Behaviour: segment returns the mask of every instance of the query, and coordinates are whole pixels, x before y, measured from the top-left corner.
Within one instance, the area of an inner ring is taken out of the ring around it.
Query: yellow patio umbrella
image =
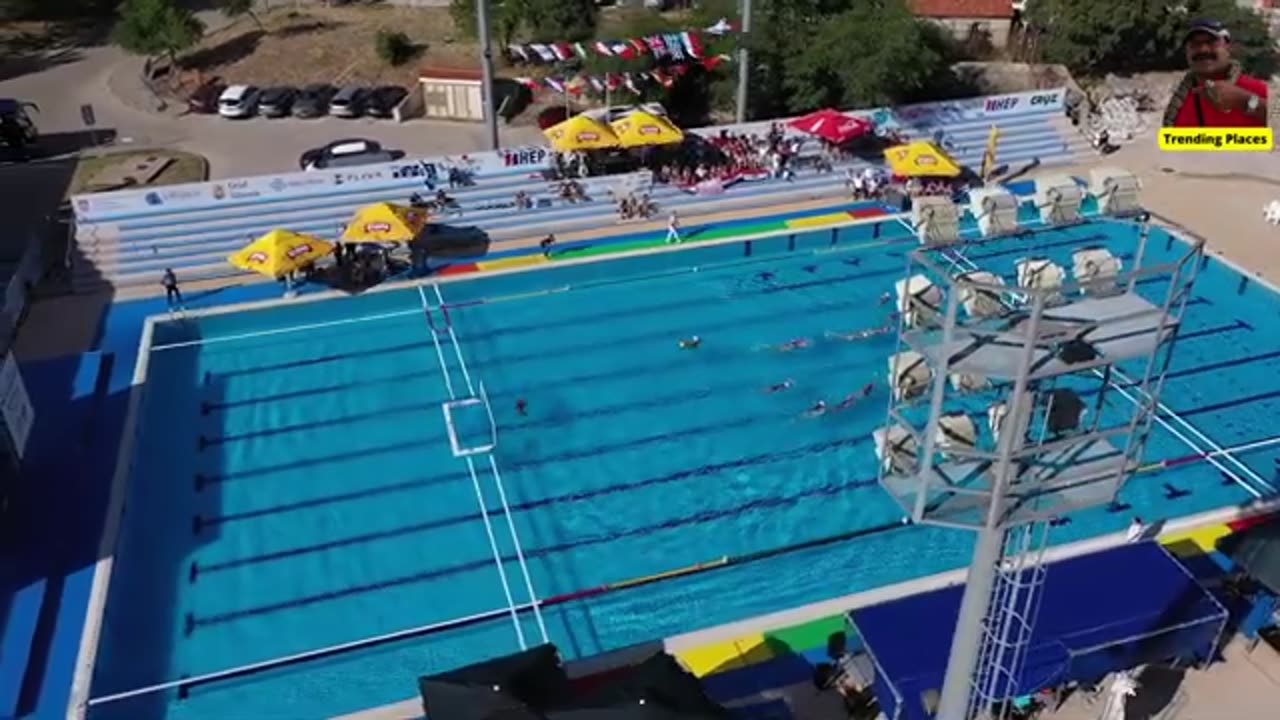
[[[255,240],[244,248],[229,256],[228,261],[237,268],[262,274],[269,277],[278,278],[298,270],[331,253],[334,245],[317,237],[282,229],[273,229]]]
[[[683,132],[667,119],[641,110],[636,110],[610,124],[623,147],[639,147],[680,143],[683,139]]]
[[[565,152],[602,149],[616,147],[621,143],[610,127],[586,115],[576,115],[544,131],[544,133],[556,151]]]
[[[894,175],[905,177],[958,177],[962,172],[961,167],[944,152],[933,143],[928,141],[914,141],[903,145],[896,146],[885,150],[884,154],[890,170]]]
[[[427,225],[430,215],[424,210],[383,202],[379,202],[362,207],[357,210],[342,232],[341,241],[348,242],[391,243],[408,243],[415,239]]]

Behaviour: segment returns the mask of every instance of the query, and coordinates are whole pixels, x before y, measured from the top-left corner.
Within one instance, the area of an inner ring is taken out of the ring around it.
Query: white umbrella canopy
[[[1127,699],[1136,695],[1140,685],[1133,676],[1133,671],[1126,671],[1113,674],[1106,691],[1107,695],[1106,702],[1099,720],[1125,720]]]

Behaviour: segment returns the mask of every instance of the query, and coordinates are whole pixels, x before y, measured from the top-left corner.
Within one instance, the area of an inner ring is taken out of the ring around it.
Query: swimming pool
[[[542,641],[542,629],[571,658],[957,567],[968,560],[968,533],[899,525],[901,512],[877,486],[870,431],[883,421],[886,400],[882,383],[865,403],[818,420],[800,418],[816,399],[835,400],[882,376],[893,336],[843,343],[825,336],[883,323],[878,297],[901,275],[911,243],[896,224],[828,230],[468,279],[354,297],[241,310],[154,324],[127,503],[93,686],[98,696],[484,612],[489,620],[244,677],[97,706],[91,718],[325,717],[411,696],[416,676]],[[1280,393],[1280,300],[1219,262],[1205,261],[1165,390],[1165,403],[1224,446],[1268,438]],[[1056,543],[1123,528],[1135,513],[1154,520],[1242,502],[1250,495],[1203,462],[1136,476],[1121,496],[1128,509],[1084,512],[1053,533]],[[861,536],[747,564],[563,602],[512,618],[502,609],[546,598],[688,565],[857,530]],[[1043,244],[1063,251],[1100,241],[1122,256],[1133,241],[1132,225],[1094,223],[1040,234]],[[1149,460],[1186,455],[1194,448],[1158,427],[1145,453]],[[446,402],[474,395],[487,396],[497,434],[494,452],[455,457],[492,441],[486,403]],[[1278,447],[1270,444],[1243,457],[1251,467],[1269,469]],[[816,339],[811,348],[782,354],[767,347],[800,336]],[[680,350],[676,341],[696,334],[704,340],[696,350]],[[794,386],[773,394],[761,390],[789,378]],[[1148,253],[1173,252],[1158,235]]]

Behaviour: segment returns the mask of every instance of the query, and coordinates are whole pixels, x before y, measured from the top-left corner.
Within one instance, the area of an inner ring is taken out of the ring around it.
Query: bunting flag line
[[[696,64],[710,70],[731,59],[728,55],[714,55],[695,62],[686,62],[644,72],[608,73],[603,75],[577,74],[566,76],[551,76],[543,78],[519,77],[514,78],[517,82],[535,92],[545,90],[577,96],[589,90],[601,95],[623,87],[637,95],[643,94],[645,84],[656,84],[664,88],[672,88],[677,77],[684,75]]]
[[[585,60],[593,55],[628,60],[646,56],[678,63],[693,60],[699,61],[704,59],[704,45],[700,35],[704,34],[719,38],[736,31],[736,26],[722,18],[716,24],[701,30],[654,34],[645,37],[616,40],[601,40],[588,42],[514,43],[507,46],[506,53],[510,62],[524,64],[554,64],[575,60]]]

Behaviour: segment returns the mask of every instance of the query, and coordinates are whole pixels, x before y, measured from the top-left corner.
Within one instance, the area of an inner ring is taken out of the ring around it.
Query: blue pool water
[[[881,324],[887,309],[876,301],[902,273],[911,240],[875,239],[865,226],[833,239],[829,231],[440,284],[465,371],[446,332],[438,354],[422,303],[439,304],[430,286],[157,324],[153,339],[126,511],[93,688],[97,696],[506,607],[508,602],[488,537],[491,530],[516,605],[530,600],[487,454],[472,457],[478,482],[452,450],[441,403],[485,390],[496,422],[495,460],[535,594],[547,597],[696,563],[859,529],[883,528],[846,542],[548,607],[542,616],[549,638],[572,658],[957,567],[967,561],[971,539],[963,532],[895,525],[902,515],[877,485],[870,431],[885,418],[884,384],[860,406],[816,421],[799,417],[816,400],[836,401],[870,381],[882,381],[892,336],[847,344],[823,336]],[[192,688],[186,699],[166,692],[97,707],[92,717],[191,719],[323,717],[411,697],[417,676],[504,652],[543,639],[537,618],[525,613],[293,666]],[[1268,438],[1280,397],[1280,300],[1211,259],[1201,271],[1166,387],[1165,402],[1223,446]],[[1137,476],[1121,494],[1130,510],[1082,512],[1053,534],[1062,543],[1125,527],[1135,513],[1152,521],[1242,502],[1250,496],[1205,463]],[[1074,245],[1100,241],[1122,255],[1133,251],[1134,230],[1125,224],[1093,223],[1039,234],[1035,241],[1065,259]],[[483,404],[452,409],[459,446],[490,441]],[[1180,456],[1196,450],[1159,428],[1148,445],[1147,460]],[[1276,445],[1242,457],[1268,480]],[[765,347],[800,335],[817,341],[806,350],[780,354]],[[1172,257],[1184,249],[1156,230],[1148,254]],[[1011,261],[1026,249],[1008,242],[982,251]],[[795,386],[774,395],[760,389],[788,378]],[[680,337],[702,336],[698,350],[679,350]]]

